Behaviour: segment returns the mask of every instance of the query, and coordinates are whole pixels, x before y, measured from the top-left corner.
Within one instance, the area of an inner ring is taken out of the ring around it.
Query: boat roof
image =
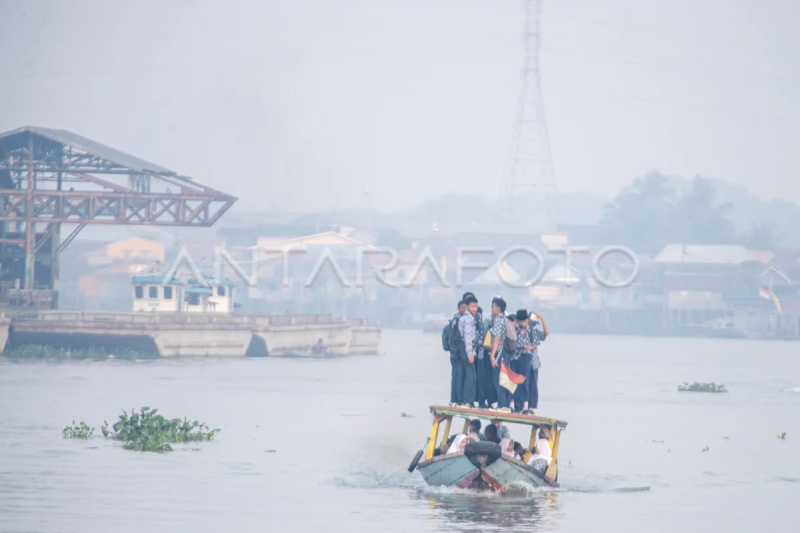
[[[549,427],[556,425],[563,430],[567,425],[566,421],[534,415],[527,415],[516,413],[501,412],[494,410],[462,407],[440,406],[430,406],[432,415],[446,415],[487,420],[500,420],[504,422],[522,424],[536,426],[544,426]]]
[[[132,276],[132,282],[135,283],[166,284],[173,285],[183,285],[183,283],[177,279],[169,279],[164,276],[150,275],[143,276]]]

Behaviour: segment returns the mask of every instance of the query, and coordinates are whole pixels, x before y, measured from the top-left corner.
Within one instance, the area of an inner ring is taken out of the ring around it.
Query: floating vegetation
[[[73,420],[71,426],[69,425],[64,428],[62,432],[64,438],[70,438],[87,439],[93,436],[94,429],[83,421],[78,424]]]
[[[104,436],[124,442],[123,448],[130,450],[158,452],[172,451],[171,443],[191,442],[211,440],[221,429],[209,430],[208,426],[198,421],[188,421],[186,417],[182,418],[168,419],[157,413],[157,409],[142,407],[141,412],[137,413],[135,409],[131,410],[130,414],[124,411],[117,422],[110,428],[106,421],[101,429]]]
[[[405,412],[401,412],[400,417],[405,418],[412,418],[413,416]]]
[[[703,383],[695,382],[691,384],[685,382],[677,387],[679,392],[697,392],[720,393],[726,393],[728,391],[724,384],[717,385],[713,382],[707,383]]]
[[[709,446],[706,446],[703,450],[702,448],[702,452],[706,452],[710,451],[710,450]]]
[[[157,354],[142,352],[123,347],[110,348],[104,347],[91,347],[75,349],[53,347],[45,345],[25,344],[6,350],[3,355],[12,359],[24,360],[47,359],[57,359],[61,360],[72,359],[84,360],[89,359],[101,360],[110,358],[131,360],[136,359],[151,359],[158,358]]]
[[[781,440],[785,440],[786,438],[786,432],[782,432],[776,437]]]

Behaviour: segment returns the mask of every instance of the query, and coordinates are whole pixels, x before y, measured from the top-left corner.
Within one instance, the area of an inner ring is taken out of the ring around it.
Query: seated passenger
[[[494,442],[500,444],[501,440],[498,434],[497,427],[491,423],[487,428],[486,426],[485,435],[486,440],[490,442]]]
[[[525,462],[543,475],[546,472],[552,460],[552,453],[549,438],[547,433],[544,429],[540,429],[538,438],[535,442],[535,453]]]
[[[504,426],[502,421],[498,419],[494,419],[490,422],[497,428],[497,432],[500,438],[500,439],[507,438],[511,438],[510,432],[507,426]]]
[[[453,441],[453,442],[447,452],[447,454],[455,453],[463,450],[466,445],[469,441],[469,437],[464,434],[458,434]]]
[[[522,459],[528,451],[518,442],[514,440],[514,451],[517,456],[521,461]]]
[[[514,451],[514,441],[508,438],[505,438],[500,441],[501,453],[504,455],[510,457],[517,458],[516,454]]]
[[[469,429],[470,433],[476,433],[480,441],[486,440],[485,435],[480,431],[481,427],[481,421],[477,419],[470,420]]]
[[[446,443],[441,445],[434,450],[434,456],[436,456],[448,453],[450,447],[455,439],[457,435],[452,435],[447,439]]]

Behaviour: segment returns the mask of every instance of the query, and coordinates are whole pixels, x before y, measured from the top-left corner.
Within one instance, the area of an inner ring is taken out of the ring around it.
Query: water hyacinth
[[[713,382],[709,383],[703,383],[695,382],[691,384],[686,382],[678,386],[678,391],[683,392],[697,392],[720,393],[726,393],[728,391],[724,384],[717,385]]]
[[[171,443],[191,442],[211,440],[221,429],[210,430],[207,425],[196,420],[188,421],[186,417],[182,418],[168,419],[157,413],[159,409],[152,409],[143,406],[139,414],[135,409],[131,410],[130,414],[124,411],[116,422],[110,427],[105,421],[102,430],[104,436],[124,442],[123,448],[131,450],[159,452],[172,451]]]
[[[24,344],[5,351],[3,355],[11,359],[22,360],[35,360],[39,359],[56,360],[78,360],[93,359],[100,360],[112,357],[116,359],[134,360],[139,359],[149,359],[158,358],[157,354],[141,352],[129,348],[121,347],[108,348],[106,347],[62,348],[45,345]]]
[[[73,419],[71,427],[70,424],[64,428],[62,432],[64,438],[71,438],[88,439],[93,435],[94,429],[83,421],[78,424],[77,425]]]

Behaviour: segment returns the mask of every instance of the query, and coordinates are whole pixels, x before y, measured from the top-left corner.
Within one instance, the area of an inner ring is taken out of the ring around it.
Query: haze
[[[520,77],[523,10],[521,1],[307,1],[303,2],[254,1],[38,2],[0,1],[0,131],[30,124],[68,129],[155,162],[240,197],[236,210],[263,210],[276,206],[302,211],[359,206],[368,182],[376,209],[394,211],[449,192],[500,194],[503,162],[510,139]],[[606,1],[576,0],[546,3],[542,20],[542,76],[544,97],[558,187],[562,191],[587,191],[607,198],[651,168],[673,176],[721,178],[746,187],[763,197],[800,201],[796,152],[800,136],[798,3],[787,0],[753,1],[698,0]]]

